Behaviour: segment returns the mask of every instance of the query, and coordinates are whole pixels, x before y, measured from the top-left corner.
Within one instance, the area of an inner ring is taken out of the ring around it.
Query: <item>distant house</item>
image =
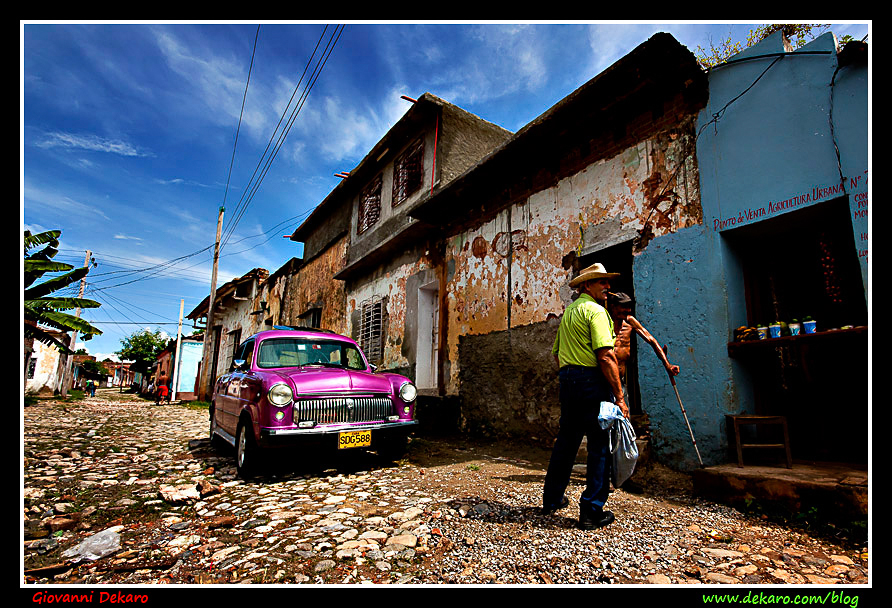
[[[244,338],[248,337],[254,330],[255,317],[251,313],[256,310],[262,285],[269,275],[267,269],[255,268],[244,275],[226,283],[216,290],[212,326],[207,328],[207,320],[210,295],[206,298],[185,317],[192,320],[194,329],[209,332],[209,340],[204,346],[197,390],[199,399],[205,400],[210,392],[217,377],[229,370],[236,349]]]
[[[180,351],[177,355],[177,339],[171,339],[159,355],[153,367],[153,381],[157,384],[162,374],[166,376],[168,384],[177,400],[189,401],[197,399],[197,385],[200,363],[202,358],[203,336],[189,336],[180,338]]]
[[[58,391],[62,376],[62,368],[63,358],[57,347],[47,345],[42,342],[35,340],[26,363],[26,379],[25,390],[26,394],[51,394]],[[65,344],[69,342],[70,338],[68,334],[59,331],[44,329]]]
[[[131,362],[124,362],[108,359],[104,361],[106,369],[113,373],[109,382],[110,386],[121,387],[121,388],[128,387],[136,381],[134,372],[130,371]]]

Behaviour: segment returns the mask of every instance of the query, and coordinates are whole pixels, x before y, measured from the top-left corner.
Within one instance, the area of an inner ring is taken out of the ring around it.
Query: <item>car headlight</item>
[[[399,392],[399,396],[404,402],[409,403],[415,400],[417,396],[417,390],[415,386],[410,382],[406,382],[400,387]]]
[[[274,406],[281,407],[288,405],[293,399],[293,393],[286,383],[277,383],[270,388],[268,394],[268,399]]]

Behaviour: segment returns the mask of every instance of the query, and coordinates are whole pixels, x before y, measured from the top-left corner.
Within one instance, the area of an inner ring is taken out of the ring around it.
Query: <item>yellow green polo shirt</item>
[[[613,321],[605,308],[596,302],[590,295],[583,293],[565,309],[551,353],[557,355],[560,367],[571,365],[597,367],[596,350],[606,347],[613,347],[615,338]]]

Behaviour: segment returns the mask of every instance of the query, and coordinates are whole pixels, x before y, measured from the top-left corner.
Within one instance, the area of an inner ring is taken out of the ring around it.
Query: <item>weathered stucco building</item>
[[[204,344],[198,391],[200,400],[208,399],[216,377],[229,371],[235,350],[243,340],[254,332],[255,315],[250,314],[255,311],[261,284],[270,275],[266,269],[255,268],[244,275],[225,284],[215,291],[215,306],[211,326],[207,327],[210,296],[206,298],[185,317],[193,321],[193,328],[210,332],[209,338]]]
[[[26,394],[51,394],[59,389],[62,377],[62,368],[65,358],[57,347],[34,340],[31,348],[26,366],[25,390]],[[43,328],[49,333],[65,344],[70,344],[70,335],[55,330]]]
[[[304,244],[305,260],[293,280],[306,295],[297,298],[291,306],[300,319],[316,307],[322,326],[355,337],[375,366],[411,375],[423,391],[437,393],[440,346],[437,331],[440,313],[438,296],[443,278],[436,229],[411,217],[411,212],[432,198],[448,183],[509,138],[512,134],[428,93],[418,98],[404,115],[321,204],[291,238]]]
[[[611,287],[634,297],[634,313],[682,368],[677,383],[706,465],[728,461],[726,414],[780,412],[790,418],[795,457],[828,456],[829,431],[817,432],[810,403],[817,400],[835,345],[855,349],[847,370],[861,379],[866,374],[867,214],[866,54],[856,45],[839,54],[832,33],[791,54],[776,35],[706,74],[688,49],[667,34],[656,34],[513,135],[426,92],[290,237],[304,244],[304,259],[292,259],[272,275],[246,275],[218,291],[218,301],[235,303],[236,294],[250,302],[215,316],[215,371],[226,371],[238,338],[277,324],[324,327],[356,338],[377,368],[412,376],[419,387],[419,417],[423,425],[452,424],[467,432],[551,442],[559,416],[557,368],[550,351],[561,315],[574,296],[568,283],[580,269],[599,261],[622,276]],[[675,392],[657,358],[647,345],[640,353],[633,347],[628,380],[631,412],[648,415],[654,450],[660,460],[678,468],[693,468],[697,461]],[[855,326],[814,338],[743,346],[733,343],[734,328],[817,313],[831,327]],[[198,319],[208,311],[205,301],[189,317]],[[807,268],[795,281],[788,273]]]
[[[516,435],[548,441],[556,431],[559,413],[556,366],[550,352],[560,315],[574,295],[567,284],[579,269],[599,261],[610,271],[623,273],[612,287],[635,296],[633,259],[654,237],[702,222],[694,147],[696,115],[706,102],[706,79],[690,52],[665,33],[654,36],[529,124],[472,170],[458,178],[411,215],[434,226],[445,236],[440,242],[444,279],[442,307],[447,311],[441,331],[445,349],[441,395],[459,401],[463,428],[503,435]],[[641,410],[636,390],[631,389],[633,412]],[[644,382],[662,382],[666,375],[640,379]]]

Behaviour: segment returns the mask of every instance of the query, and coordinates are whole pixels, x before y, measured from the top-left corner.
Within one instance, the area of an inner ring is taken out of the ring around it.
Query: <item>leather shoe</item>
[[[544,506],[542,512],[544,515],[548,515],[552,514],[558,510],[565,508],[569,505],[569,501],[566,496],[562,496],[560,502],[556,505]]]
[[[609,511],[597,510],[599,511],[581,512],[578,525],[579,528],[585,530],[589,530],[601,528],[607,526],[615,520],[613,513]]]

